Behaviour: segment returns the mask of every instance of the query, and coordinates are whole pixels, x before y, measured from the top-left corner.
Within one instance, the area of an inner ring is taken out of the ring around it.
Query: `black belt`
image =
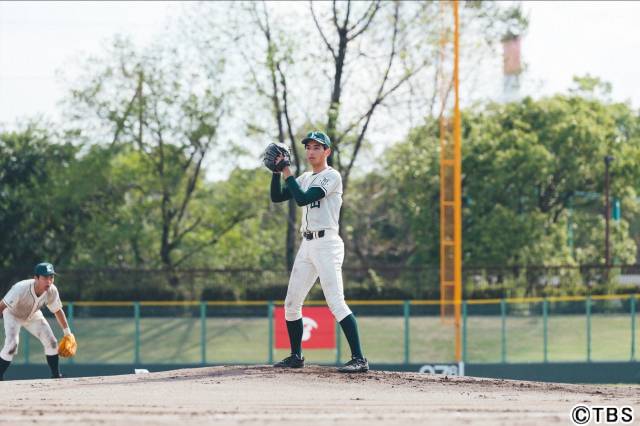
[[[320,231],[312,232],[303,232],[303,237],[308,240],[311,240],[315,238],[320,238],[324,237],[325,233],[324,229]]]

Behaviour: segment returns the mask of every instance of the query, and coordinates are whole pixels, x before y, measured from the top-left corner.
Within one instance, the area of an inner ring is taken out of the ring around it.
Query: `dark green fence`
[[[100,363],[183,363],[187,364],[236,363],[269,363],[286,355],[288,351],[274,349],[274,307],[282,302],[255,301],[251,302],[82,302],[68,303],[65,307],[72,329],[79,343],[78,356],[64,362],[93,364]],[[466,363],[487,363],[633,361],[637,359],[638,323],[637,297],[633,295],[477,300],[463,301],[461,309],[462,360]],[[439,300],[387,301],[347,301],[358,318],[363,348],[367,357],[379,363],[407,364],[455,361],[455,327],[450,319],[441,319]],[[337,325],[337,344],[335,349],[305,350],[310,362],[331,364],[344,362],[349,358],[348,345]],[[45,363],[40,342],[23,329],[16,363]],[[60,331],[54,319],[48,315],[54,331],[59,336]],[[312,301],[308,305],[324,305],[322,301]]]

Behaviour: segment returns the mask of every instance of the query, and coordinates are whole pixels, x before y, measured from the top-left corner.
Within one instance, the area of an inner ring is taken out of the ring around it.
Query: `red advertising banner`
[[[303,307],[303,326],[302,349],[332,349],[336,347],[336,339],[335,320],[329,308],[327,307]],[[290,344],[286,324],[284,312],[284,307],[276,307],[274,312],[275,330],[275,349],[290,349]]]

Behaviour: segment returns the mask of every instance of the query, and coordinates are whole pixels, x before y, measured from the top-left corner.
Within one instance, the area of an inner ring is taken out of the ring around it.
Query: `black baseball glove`
[[[286,167],[291,165],[290,158],[290,154],[286,146],[280,144],[270,143],[266,148],[262,156],[263,163],[267,168],[273,172],[280,172]],[[278,157],[282,157],[281,159]]]

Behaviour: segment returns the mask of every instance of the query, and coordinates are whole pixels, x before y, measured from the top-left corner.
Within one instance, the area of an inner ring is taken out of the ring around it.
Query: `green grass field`
[[[208,318],[206,322],[206,361],[210,363],[267,363],[269,355],[267,317],[235,317]],[[201,321],[198,317],[147,318],[143,316],[140,321],[140,340],[139,355],[141,363],[201,363]],[[81,363],[132,363],[135,358],[135,324],[133,318],[91,318],[75,317],[73,329],[79,343],[78,353],[72,362]],[[366,356],[373,362],[400,363],[404,362],[404,317],[374,316],[359,315],[358,319],[363,347]],[[437,316],[415,316],[410,319],[409,361],[413,363],[428,362],[452,362],[455,357],[453,326],[442,323]],[[591,361],[628,361],[631,356],[631,317],[627,314],[600,314],[591,316]],[[548,321],[548,361],[587,361],[587,324],[585,315],[551,315]],[[505,362],[540,362],[544,360],[543,343],[543,321],[541,317],[506,316]],[[500,316],[472,316],[467,317],[467,361],[472,362],[502,362],[502,322]],[[45,363],[41,343],[23,329],[16,362]],[[305,355],[311,363],[334,363],[337,357],[336,350],[306,350]],[[341,362],[345,362],[350,354],[346,340],[340,337]],[[636,316],[635,347],[637,360],[640,322]],[[274,361],[287,355],[287,350],[276,350]],[[58,337],[61,333],[57,324],[51,324]]]

